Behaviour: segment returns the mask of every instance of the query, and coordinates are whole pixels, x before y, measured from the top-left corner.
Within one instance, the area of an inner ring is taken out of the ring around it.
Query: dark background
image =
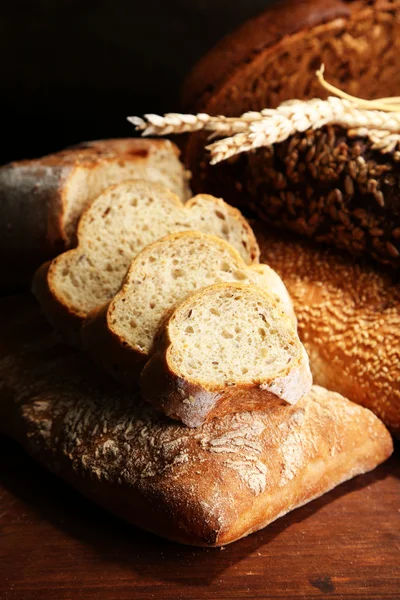
[[[39,156],[85,139],[133,135],[133,128],[125,120],[126,115],[179,110],[179,88],[185,75],[197,59],[224,35],[271,4],[270,0],[14,0],[1,3],[0,14],[1,97],[0,102],[2,128],[0,162]]]

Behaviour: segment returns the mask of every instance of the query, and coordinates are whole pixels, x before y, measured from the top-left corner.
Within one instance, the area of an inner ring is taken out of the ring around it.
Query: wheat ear
[[[383,153],[393,152],[400,143],[400,98],[384,98],[372,101],[365,100],[351,96],[325,81],[324,76],[324,64],[316,74],[322,86],[336,95],[324,100],[316,98],[308,101],[292,100],[285,102],[275,109],[265,109],[259,112],[247,112],[239,117],[211,116],[202,112],[195,115],[172,113],[161,116],[153,114],[146,114],[144,119],[137,117],[128,117],[128,119],[142,135],[166,135],[205,130],[210,132],[210,138],[222,138],[206,147],[211,153],[211,164],[215,164],[238,154],[262,147],[270,147],[285,140],[296,133],[312,129],[317,129],[329,124],[337,125],[347,129],[350,135],[357,135],[369,138],[373,148]]]

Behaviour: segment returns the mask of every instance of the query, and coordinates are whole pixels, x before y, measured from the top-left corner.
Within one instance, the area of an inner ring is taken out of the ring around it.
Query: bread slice
[[[82,342],[84,347],[97,363],[119,381],[129,385],[137,383],[140,372],[148,358],[158,326],[165,312],[194,291],[218,283],[239,281],[245,284],[254,284],[268,291],[295,322],[295,317],[289,295],[280,277],[266,265],[247,265],[235,249],[225,241],[212,235],[191,231],[169,235],[143,249],[132,262],[122,288],[110,303],[91,312],[85,321],[82,330]]]
[[[95,200],[81,219],[78,231],[78,247],[61,255],[48,264],[43,266],[35,277],[33,289],[50,321],[70,342],[77,343],[79,326],[90,311],[110,300],[120,288],[130,263],[145,246],[170,233],[188,230],[197,230],[210,232],[230,242],[249,264],[258,260],[259,252],[255,237],[250,227],[239,211],[230,207],[222,200],[206,195],[200,195],[193,198],[184,206],[178,197],[163,186],[141,180],[132,180],[110,187]]]
[[[137,526],[183,543],[204,546],[225,545],[266,526],[277,518],[327,492],[340,483],[374,468],[392,453],[393,447],[391,436],[377,417],[368,410],[350,402],[340,395],[316,386],[294,406],[279,405],[257,411],[227,415],[206,424],[201,429],[191,429],[157,414],[152,408],[85,363],[77,352],[56,341],[43,317],[27,296],[0,299],[0,390],[0,431],[15,439],[36,459],[76,488],[80,493]],[[361,493],[360,487],[372,480],[368,478],[346,488]],[[382,531],[382,545],[388,532]],[[303,548],[300,535],[297,548]],[[258,548],[260,537],[254,543]]]
[[[188,174],[179,160],[179,149],[167,140],[135,139],[126,138],[88,142],[39,159],[14,162],[0,168],[0,255],[8,272],[2,274],[2,286],[25,281],[41,263],[75,244],[77,223],[82,212],[104,189],[123,180],[140,178],[163,184],[185,201],[190,197],[188,186]]]
[[[281,400],[293,405],[311,389],[312,381],[307,354],[299,339],[293,322],[283,311],[281,306],[266,291],[255,286],[238,283],[226,283],[211,286],[190,295],[175,308],[162,324],[155,340],[151,356],[141,375],[141,387],[144,398],[169,416],[182,422],[191,427],[196,427],[213,418],[227,413],[262,409]]]

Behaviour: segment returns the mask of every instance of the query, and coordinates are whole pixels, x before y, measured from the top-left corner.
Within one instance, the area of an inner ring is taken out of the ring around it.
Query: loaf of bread
[[[51,323],[72,345],[79,342],[81,324],[91,310],[109,301],[118,292],[131,262],[145,246],[170,233],[193,229],[212,233],[231,243],[248,264],[258,260],[259,252],[256,240],[250,226],[237,209],[233,209],[222,200],[207,195],[195,196],[184,206],[177,196],[163,186],[142,180],[128,180],[105,190],[87,209],[79,223],[77,247],[56,257],[51,263],[45,263],[34,276],[33,289]]]
[[[261,257],[280,274],[292,297],[298,321],[299,334],[308,351],[314,382],[341,393],[351,400],[367,407],[380,417],[395,434],[400,435],[400,278],[388,269],[353,259],[336,251],[320,247],[311,242],[290,236],[263,233],[263,226],[254,224],[262,252]]]
[[[400,71],[397,67],[400,45],[400,2],[326,0],[292,1],[279,3],[228,36],[197,65],[189,76],[184,87],[185,112],[203,112],[213,115],[239,116],[246,111],[254,111],[277,106],[286,100],[318,97],[325,98],[327,93],[318,83],[315,72],[323,62],[330,82],[353,95],[370,99],[386,96],[398,96],[400,92]],[[374,148],[367,138],[349,136],[347,131],[332,126],[321,130],[299,134],[274,147],[274,152],[259,150],[211,167],[205,150],[207,134],[199,133],[189,136],[184,158],[193,172],[193,188],[198,193],[203,191],[224,197],[244,209],[250,205],[265,220],[308,236],[346,249],[355,254],[367,254],[382,262],[400,267],[400,149],[397,144],[387,155]]]
[[[151,350],[151,355],[141,375],[141,388],[143,397],[168,416],[181,421],[189,427],[197,427],[210,420],[231,413],[263,409],[280,401],[294,405],[311,390],[312,380],[307,354],[298,337],[293,320],[284,313],[280,302],[276,302],[264,289],[243,283],[224,283],[211,286],[191,294],[175,307],[160,326]]]
[[[171,422],[153,412],[150,406],[132,402],[132,396],[109,379],[91,371],[80,355],[55,341],[39,310],[28,300],[13,298],[0,302],[0,430],[23,445],[30,454],[71,484],[84,495],[130,522],[155,533],[184,543],[205,546],[221,546],[264,527],[275,519],[328,491],[343,481],[374,468],[392,453],[392,441],[382,423],[369,411],[319,387],[314,387],[308,396],[292,407],[278,405],[269,410],[231,415],[215,420],[199,429],[190,429]]]
[[[188,175],[179,160],[179,152],[176,146],[169,141],[132,139],[116,139],[90,142],[39,159],[16,162],[3,166],[0,170],[0,255],[3,267],[1,286],[5,288],[14,284],[27,283],[35,269],[43,262],[75,244],[77,223],[81,213],[106,187],[127,179],[142,178],[163,184],[185,201],[190,196],[188,188]]]
[[[193,291],[218,283],[233,281],[257,285],[272,295],[295,322],[293,307],[288,293],[280,277],[266,265],[247,265],[234,248],[222,239],[200,232],[188,231],[167,236],[144,248],[132,262],[122,288],[110,303],[93,310],[84,321],[81,334],[83,347],[99,366],[119,381],[128,385],[137,384],[142,369],[147,360],[160,322],[166,312]]]

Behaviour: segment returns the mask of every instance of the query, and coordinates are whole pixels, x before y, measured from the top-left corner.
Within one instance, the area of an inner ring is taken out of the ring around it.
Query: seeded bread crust
[[[351,403],[339,395],[314,386],[308,396],[294,406],[277,406],[270,410],[226,416],[194,430],[171,422],[133,398],[115,383],[90,368],[78,353],[55,341],[46,322],[30,299],[2,299],[0,310],[0,430],[19,443],[36,459],[72,485],[83,495],[137,526],[181,543],[202,546],[218,546],[225,545],[264,527],[277,518],[323,494],[342,482],[374,468],[392,453],[392,441],[384,426],[371,412]]]
[[[198,226],[204,229],[212,229],[211,224],[212,219],[219,223],[225,223],[230,220],[234,225],[236,234],[240,234],[239,244],[249,263],[258,262],[259,256],[259,248],[251,227],[238,210],[228,205],[221,199],[204,194],[193,197],[184,206],[177,196],[162,186],[144,181],[137,180],[123,182],[104,191],[83,214],[78,227],[78,246],[58,256],[49,263],[40,268],[35,275],[32,288],[50,322],[66,341],[74,345],[80,346],[80,327],[91,310],[101,306],[119,291],[131,261],[137,254],[133,248],[141,250],[144,242],[136,242],[138,235],[126,228],[123,219],[119,226],[124,228],[125,246],[122,248],[122,231],[109,231],[110,226],[104,226],[111,237],[112,247],[107,243],[110,254],[107,258],[108,268],[114,271],[107,271],[96,263],[96,249],[93,250],[94,240],[98,239],[99,233],[94,221],[101,214],[102,224],[113,208],[118,219],[125,218],[128,212],[121,214],[120,210],[127,210],[131,217],[137,206],[130,207],[131,196],[136,193],[152,199],[152,205],[157,214],[162,216],[162,211],[158,212],[157,199],[161,204],[161,199],[182,223],[174,224],[174,230],[189,230],[191,210],[199,212],[203,221]],[[147,233],[150,243],[158,238],[153,233],[154,223],[150,221],[147,225]],[[89,293],[95,286],[101,297],[94,305]],[[75,282],[82,263],[86,275],[83,281]],[[72,298],[70,289],[72,285],[74,294],[79,291],[79,298]],[[64,279],[68,277],[70,286],[66,289]],[[134,246],[125,243],[128,238]],[[118,206],[121,201],[124,207]],[[162,235],[169,233],[168,229]],[[84,301],[88,306],[83,306]],[[204,205],[208,210],[207,214]]]
[[[118,381],[129,386],[137,385],[140,373],[148,359],[148,349],[145,342],[137,336],[137,327],[145,322],[147,327],[159,325],[162,315],[156,323],[153,319],[146,318],[145,311],[159,315],[159,305],[163,312],[171,310],[171,303],[176,304],[176,287],[181,288],[180,279],[185,278],[179,301],[192,292],[217,282],[240,280],[263,287],[276,301],[282,303],[282,308],[296,324],[296,319],[290,297],[279,276],[266,265],[247,265],[235,249],[222,239],[200,232],[188,231],[169,235],[143,249],[133,261],[128,271],[122,288],[110,302],[91,311],[84,321],[81,331],[82,346],[94,362]],[[177,250],[179,258],[174,259],[172,265],[165,262],[167,257],[172,257]],[[187,264],[193,271],[197,281],[187,277]],[[177,280],[171,277],[175,269],[183,272]],[[220,261],[226,261],[225,270],[221,270]],[[198,264],[192,265],[193,253]],[[148,298],[149,284],[153,295]],[[208,271],[215,268],[211,279]],[[203,283],[206,276],[209,283]],[[210,255],[215,262],[210,263]],[[148,305],[153,297],[153,305]],[[134,324],[129,323],[134,318]]]
[[[178,147],[166,140],[148,140],[127,138],[85,142],[75,147],[37,159],[14,162],[0,168],[0,254],[7,272],[3,274],[1,286],[5,288],[27,282],[36,267],[46,260],[74,245],[77,220],[81,211],[94,199],[94,188],[99,193],[108,185],[134,176],[136,170],[142,178],[147,171],[152,180],[169,181],[173,190],[185,201],[190,195],[188,185],[189,175],[180,164]],[[176,180],[167,173],[157,173],[157,160],[161,155],[169,158],[176,171]],[[76,213],[71,214],[71,202],[78,194],[82,195],[81,204]],[[108,173],[105,186],[99,190],[99,180]]]
[[[320,130],[299,134],[276,146],[273,153],[263,150],[249,156],[247,177],[249,205],[262,220],[275,226],[292,230],[321,242],[343,248],[356,255],[371,255],[374,259],[398,268],[400,263],[400,147],[388,156],[372,149],[365,138],[349,138],[344,130],[336,127],[327,127]]]
[[[290,293],[298,320],[299,335],[307,350],[315,384],[327,386],[371,410],[380,417],[393,433],[400,436],[400,282],[398,272],[363,261],[354,259],[333,249],[328,249],[289,234],[264,233],[262,224],[254,225],[264,260],[279,273]]]
[[[317,0],[312,2],[284,2],[245,24],[213,50],[195,67],[185,86],[186,110],[237,116],[246,111],[276,106],[286,100],[297,98],[326,97],[327,93],[319,84],[314,71],[324,62],[331,82],[353,95],[368,98],[400,95],[400,71],[394,67],[400,51],[400,1],[387,2],[362,0],[351,2]],[[205,135],[200,133],[189,136],[184,159],[193,169],[193,187],[196,192],[206,189],[211,193],[228,197],[243,210],[251,208],[263,219],[314,238],[346,249],[355,254],[367,254],[382,262],[400,267],[400,147],[385,155],[373,149],[366,138],[351,139],[339,128],[329,128],[320,131],[297,135],[275,147],[273,157],[261,149],[215,166],[209,166],[205,150]]]
[[[299,342],[293,323],[284,313],[280,311],[281,321],[273,324],[276,328],[288,326],[293,330],[293,339],[301,348],[295,364],[292,363],[274,375],[257,382],[236,381],[232,386],[222,386],[202,381],[194,375],[183,375],[178,372],[171,357],[171,352],[175,342],[170,333],[171,324],[174,320],[178,322],[202,300],[208,296],[212,299],[213,295],[222,292],[240,293],[246,295],[248,299],[255,297],[278,308],[277,304],[266,291],[252,286],[235,283],[213,285],[190,295],[171,310],[160,325],[149,359],[141,374],[140,386],[143,397],[157,409],[172,418],[180,421],[190,427],[198,427],[211,420],[231,413],[263,409],[267,406],[273,406],[283,401],[293,405],[311,389],[312,381],[308,358],[304,348]],[[182,347],[181,352],[186,352]]]

